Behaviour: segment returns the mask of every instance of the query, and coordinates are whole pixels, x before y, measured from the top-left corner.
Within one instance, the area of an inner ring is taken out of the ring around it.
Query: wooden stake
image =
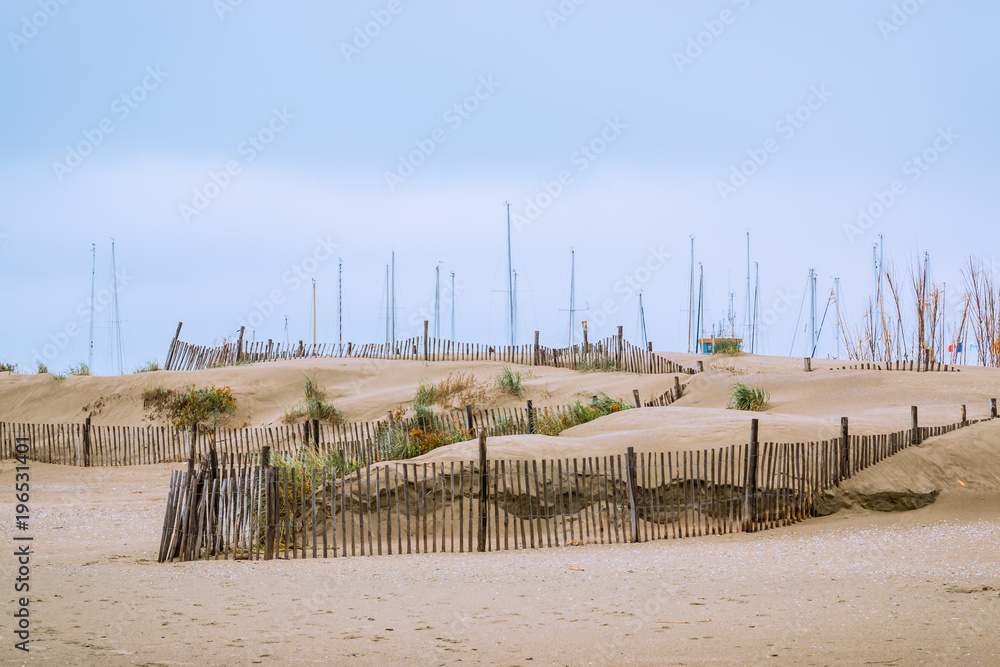
[[[753,532],[755,528],[756,518],[757,473],[758,457],[758,440],[759,422],[756,418],[751,421],[751,435],[746,457],[746,477],[744,489],[744,509],[743,532]]]
[[[478,435],[479,455],[479,498],[478,507],[479,515],[478,538],[477,550],[485,553],[488,534],[488,505],[489,483],[489,470],[487,464],[486,431],[481,428]]]

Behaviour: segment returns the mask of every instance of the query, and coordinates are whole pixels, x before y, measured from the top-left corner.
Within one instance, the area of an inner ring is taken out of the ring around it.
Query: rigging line
[[[803,292],[802,298],[800,301],[800,308],[793,333],[792,345],[790,346],[789,357],[793,356],[795,340],[797,336],[797,332],[801,316],[805,301],[805,297],[808,292],[810,284],[810,279],[807,278],[806,286]]]
[[[818,345],[818,341],[821,335],[827,314],[829,310],[830,305],[834,298],[833,290],[832,289],[826,307],[817,332],[812,351],[811,357],[815,356],[816,346]]]

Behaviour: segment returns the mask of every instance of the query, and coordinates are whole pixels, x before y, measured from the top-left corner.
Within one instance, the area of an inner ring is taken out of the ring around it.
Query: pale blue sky
[[[292,340],[310,339],[310,288],[293,278],[296,265],[318,280],[320,340],[334,341],[337,256],[345,262],[345,341],[381,340],[385,263],[396,248],[400,333],[414,334],[433,305],[435,264],[458,276],[457,335],[460,340],[497,343],[504,339],[504,199],[526,220],[529,198],[547,206],[513,235],[519,281],[519,338],[526,342],[535,328],[550,346],[566,341],[570,246],[577,255],[577,301],[598,336],[621,324],[635,338],[638,302],[626,287],[628,277],[644,289],[647,329],[657,349],[686,349],[689,234],[705,267],[707,320],[724,318],[731,284],[742,325],[745,272],[744,234],[749,228],[760,273],[764,352],[788,355],[808,269],[816,268],[822,295],[840,275],[843,309],[855,320],[871,290],[871,244],[882,232],[888,256],[903,265],[929,249],[935,279],[946,282],[957,304],[961,264],[974,252],[1000,267],[995,239],[998,64],[996,3],[868,0],[805,2],[447,2],[264,3],[257,0],[147,3],[16,1],[1,9],[0,195],[0,359],[31,367],[40,355],[56,370],[86,358],[92,243],[98,243],[98,290],[110,280],[110,238],[116,238],[127,368],[163,355],[179,319],[185,340],[208,344],[249,322],[257,339],[283,339],[286,314]],[[868,229],[845,230],[895,182],[899,194]],[[97,316],[95,371],[111,372],[106,309]],[[759,165],[743,184],[731,172],[756,154]],[[832,327],[828,325],[819,357],[833,352]],[[908,160],[925,151],[935,161],[923,168]],[[450,310],[444,305],[442,334],[450,332]],[[410,174],[400,160],[421,162]]]

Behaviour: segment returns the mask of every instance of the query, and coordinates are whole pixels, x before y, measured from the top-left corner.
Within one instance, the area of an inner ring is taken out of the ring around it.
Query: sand
[[[857,475],[829,496],[829,515],[758,534],[735,534],[627,545],[570,547],[513,553],[458,554],[257,562],[155,563],[170,465],[87,469],[32,463],[34,556],[32,598],[33,640],[30,661],[57,664],[505,664],[999,664],[1000,655],[1000,422],[989,422],[933,439]],[[959,404],[968,403],[970,417],[985,417],[989,397],[1000,392],[1000,373],[978,368],[952,374],[885,373],[820,370],[806,376],[797,361],[741,357],[689,380],[688,393],[676,406],[617,414],[564,432],[560,437],[491,438],[493,456],[566,455],[586,452],[707,447],[744,441],[748,416],[724,410],[727,386],[738,376],[769,387],[775,406],[761,416],[762,440],[833,436],[841,414],[849,415],[856,432],[906,428],[911,402],[920,405],[925,424],[955,421]],[[61,421],[102,396],[139,392],[150,377],[66,378],[0,377],[0,418]],[[345,408],[376,417],[391,403],[407,397],[421,377],[440,378],[450,369],[414,363],[407,368],[321,368]],[[298,362],[181,374],[153,374],[154,381],[228,383],[252,401],[253,418],[263,424],[294,396],[304,367]],[[649,393],[672,386],[673,378],[538,370],[531,391],[548,391],[555,403],[596,390],[629,395],[633,386]],[[931,502],[911,511],[878,511],[880,500],[930,494]],[[141,408],[122,398],[100,417],[142,420]],[[13,464],[4,461],[0,475],[4,509],[11,511]],[[21,663],[5,623],[3,660]],[[427,455],[464,458],[465,443]],[[12,545],[12,522],[0,520],[0,539]],[[9,578],[14,563],[6,548],[0,566]],[[337,373],[360,386],[333,386]],[[497,365],[481,365],[475,372],[488,374]]]

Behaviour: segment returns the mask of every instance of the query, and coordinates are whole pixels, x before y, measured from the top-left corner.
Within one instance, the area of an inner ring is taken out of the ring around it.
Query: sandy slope
[[[295,561],[155,564],[168,466],[121,469],[81,469],[35,464],[33,628],[32,662],[81,665],[394,664],[725,664],[996,664],[1000,659],[1000,497],[960,487],[927,508],[898,515],[851,510],[774,531],[629,545],[574,547],[514,553],[430,555]],[[0,653],[6,662],[21,662],[6,638]],[[6,465],[0,484],[9,495],[13,475]],[[10,544],[10,523],[3,521],[0,538]],[[7,550],[0,561],[4,572],[12,572]]]
[[[628,545],[573,547],[513,553],[288,561],[155,564],[170,466],[88,469],[33,464],[34,638],[32,660],[60,664],[456,664],[688,664],[1000,664],[1000,422],[995,420],[931,440],[861,473],[828,495],[828,515],[774,531]],[[1000,396],[1000,373],[983,369],[927,374],[819,370],[805,375],[798,359],[708,359],[709,371],[688,380],[686,397],[672,407],[623,412],[566,431],[558,437],[490,438],[491,456],[580,456],[622,452],[630,444],[640,451],[671,451],[744,443],[750,415],[723,410],[736,378],[770,389],[774,406],[759,416],[763,440],[809,440],[836,435],[840,416],[847,415],[856,434],[907,428],[910,404],[920,405],[922,424],[953,423],[966,402],[971,418],[986,417],[989,397]],[[302,374],[313,371],[350,419],[374,418],[411,397],[420,378],[435,380],[459,369],[487,379],[500,364],[400,363],[325,360],[287,362],[199,372],[56,380],[37,376],[0,376],[0,420],[72,421],[101,401],[97,423],[140,423],[139,391],[147,385],[231,384],[242,406],[241,419],[257,424],[272,422],[299,398]],[[536,368],[529,395],[538,405],[563,403],[601,391],[628,397],[635,387],[646,397],[672,386],[673,377],[578,373]],[[0,470],[1,507],[9,508],[14,478],[9,461]],[[472,458],[470,442],[433,451],[428,458]],[[0,521],[0,538],[11,544],[11,521]],[[17,663],[6,633],[0,655]],[[12,573],[10,550],[2,550],[1,571]],[[913,511],[875,512],[911,506]]]

